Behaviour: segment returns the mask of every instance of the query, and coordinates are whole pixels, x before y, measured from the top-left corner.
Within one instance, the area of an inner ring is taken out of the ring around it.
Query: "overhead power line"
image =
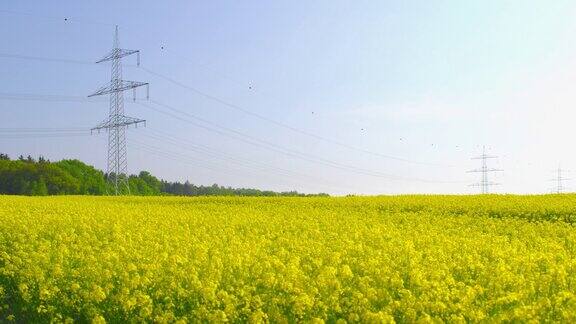
[[[65,58],[61,58],[38,56],[34,56],[26,55],[11,53],[0,53],[0,58],[23,60],[37,61],[46,62],[60,63],[73,64],[85,65],[96,66],[101,66],[94,64],[99,62],[95,62],[88,60],[78,60]],[[138,64],[123,64],[124,67],[138,67]]]
[[[254,168],[260,171],[268,172],[291,178],[297,178],[307,182],[311,180],[326,186],[338,186],[340,184],[315,176],[310,175],[279,167],[251,159],[238,157],[219,151],[205,145],[191,142],[190,140],[176,137],[165,132],[147,128],[148,131],[154,134],[143,134],[144,136],[172,144],[180,149],[188,150],[207,155],[221,160],[250,168]]]
[[[114,26],[114,24],[94,20],[68,16],[54,16],[44,15],[28,12],[9,10],[0,10],[0,13],[4,14],[21,16],[25,16],[42,19],[62,22],[67,23],[76,23],[89,24],[109,26]]]
[[[191,120],[167,111],[157,109],[149,105],[138,102],[140,105],[170,117],[192,124],[197,127],[258,147],[286,155],[295,158],[314,163],[331,166],[344,171],[350,171],[368,176],[385,177],[389,179],[395,180],[414,181],[432,183],[460,183],[463,181],[440,181],[396,176],[391,174],[381,174],[383,173],[374,174],[374,171],[366,170],[359,170],[354,167],[346,165],[334,165],[334,162],[329,160],[321,161],[317,161],[318,157],[293,150],[287,149],[272,143],[217,124],[189,113],[150,99],[150,101],[157,105],[162,106],[178,114],[188,116]],[[9,98],[14,98],[26,100],[51,101],[68,101],[91,102],[91,98],[87,98],[78,96],[52,95],[0,93],[0,100],[4,94]],[[354,168],[353,171],[349,168]]]
[[[131,147],[134,147],[165,159],[168,159],[177,162],[195,166],[216,172],[220,174],[224,173],[234,177],[240,177],[250,179],[254,179],[254,175],[260,175],[260,173],[256,173],[251,176],[237,170],[234,170],[217,167],[212,163],[203,163],[187,155],[181,153],[168,151],[159,147],[130,139],[128,141]],[[294,184],[301,185],[301,182],[288,179],[281,180],[284,182]],[[320,185],[325,188],[326,186],[317,183],[314,185]]]
[[[90,133],[52,133],[48,134],[38,133],[32,134],[0,134],[0,139],[35,139],[58,138],[64,138],[79,137],[90,136]]]
[[[27,139],[36,138],[40,139],[45,138],[54,138],[71,137],[86,136],[90,135],[89,128],[32,128],[28,127],[20,128],[13,128],[0,128],[0,139]]]
[[[421,162],[412,160],[379,153],[359,148],[322,136],[297,128],[275,120],[253,112],[238,105],[229,102],[215,96],[206,93],[167,76],[151,70],[145,67],[141,67],[144,71],[161,78],[183,88],[193,92],[203,97],[218,103],[229,108],[234,109],[243,113],[275,125],[303,135],[310,137],[339,146],[364,153],[374,155],[383,158],[414,164],[422,165],[446,167],[451,167],[453,166],[427,162]]]
[[[182,88],[193,92],[205,98],[218,103],[224,106],[241,112],[279,127],[325,142],[359,152],[382,158],[412,164],[439,167],[455,167],[451,165],[432,162],[425,162],[408,159],[380,153],[357,147],[295,127],[262,115],[252,112],[252,111],[190,86],[164,75],[141,66],[143,70],[157,77],[161,78]],[[76,60],[23,55],[4,53],[0,53],[0,57],[53,62],[81,64],[93,65],[94,62]]]
[[[149,105],[142,103],[138,103],[142,106],[203,129],[247,143],[251,145],[263,148],[295,158],[314,163],[346,171],[368,176],[384,178],[391,180],[406,181],[413,181],[431,183],[459,183],[462,181],[439,181],[433,180],[399,176],[360,168],[332,161],[321,157],[291,149],[285,148],[271,142],[217,124],[213,122],[166,104],[152,99],[149,101],[174,113],[157,109]]]
[[[19,101],[32,101],[55,102],[84,102],[88,103],[93,102],[101,102],[106,101],[99,98],[87,98],[84,96],[77,96],[55,95],[40,94],[20,93],[0,93],[0,100],[6,100],[10,101],[14,100]]]
[[[237,138],[241,138],[245,142],[270,149],[274,148],[278,152],[312,162],[327,165],[339,169],[370,176],[381,177],[393,180],[426,182],[435,183],[457,183],[461,181],[440,181],[424,179],[405,177],[373,171],[335,162],[324,158],[293,150],[280,147],[270,142],[246,135],[234,130],[224,128],[214,123],[210,123],[215,127],[207,127],[214,131],[224,133],[228,136],[233,135]],[[313,138],[353,150],[385,158],[413,164],[436,166],[452,167],[452,166],[426,162],[415,161],[358,148],[305,130],[300,129],[259,114],[253,112],[249,110],[184,84],[162,74],[146,69],[144,69],[148,72],[198,94],[208,99],[275,125]],[[92,62],[76,60],[60,59],[32,56],[12,54],[0,55],[0,57],[32,60],[36,60],[80,64],[93,64]],[[22,99],[10,98],[17,100],[24,100],[41,99],[39,98],[26,98]],[[125,90],[124,87],[118,87],[119,90]],[[111,92],[101,91],[102,94]],[[155,102],[158,106],[163,104]],[[66,98],[59,98],[64,101]]]
[[[188,63],[193,64],[198,67],[207,71],[211,74],[216,76],[221,79],[228,81],[242,88],[247,88],[253,92],[259,92],[258,89],[248,82],[242,81],[227,74],[225,74],[211,67],[207,64],[203,63],[193,60],[188,57],[176,53],[170,49],[165,46],[161,46],[161,52],[165,52],[170,54],[171,56]]]
[[[90,65],[94,65],[94,63],[95,62],[70,59],[58,58],[43,57],[39,56],[35,56],[16,54],[4,53],[0,53],[0,57],[3,58],[20,59],[25,60],[29,60],[49,62],[55,62],[64,63],[77,64]]]
[[[80,127],[58,128],[43,128],[21,127],[22,128],[15,127],[9,128],[0,128],[0,133],[41,133],[64,132],[76,132],[89,133],[89,128]]]

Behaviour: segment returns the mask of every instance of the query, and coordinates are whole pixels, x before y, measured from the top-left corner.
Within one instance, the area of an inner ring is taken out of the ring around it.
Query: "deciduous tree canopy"
[[[0,194],[25,195],[103,195],[112,191],[107,182],[105,173],[78,160],[63,160],[56,162],[51,162],[41,156],[36,160],[30,156],[21,156],[16,160],[12,160],[5,154],[0,154]],[[277,192],[254,189],[222,187],[216,184],[209,186],[194,185],[187,181],[183,183],[160,180],[147,171],[142,171],[137,175],[129,175],[130,192],[134,195],[164,195],[206,196],[210,195],[231,196],[306,196],[295,191],[287,192]]]

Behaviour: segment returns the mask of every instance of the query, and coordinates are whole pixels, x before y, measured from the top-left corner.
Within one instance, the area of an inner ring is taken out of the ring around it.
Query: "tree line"
[[[30,156],[21,156],[17,159],[11,159],[7,154],[0,154],[0,194],[41,196],[42,195],[104,195],[114,190],[107,181],[107,174],[78,160],[70,159],[52,162],[42,157],[35,159]],[[295,191],[285,192],[278,192],[247,188],[235,188],[220,186],[216,184],[210,186],[196,185],[187,182],[171,182],[159,179],[146,171],[142,171],[137,175],[128,175],[128,181],[131,195],[169,195],[192,196],[316,196],[329,196],[325,193],[311,195],[299,193]]]

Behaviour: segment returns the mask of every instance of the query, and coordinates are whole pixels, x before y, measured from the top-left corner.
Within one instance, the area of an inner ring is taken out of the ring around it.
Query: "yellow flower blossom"
[[[137,322],[182,323],[211,322],[407,323],[522,322],[576,322],[576,195],[550,195],[546,196],[428,196],[313,198],[167,197],[23,197],[0,196],[0,322]]]

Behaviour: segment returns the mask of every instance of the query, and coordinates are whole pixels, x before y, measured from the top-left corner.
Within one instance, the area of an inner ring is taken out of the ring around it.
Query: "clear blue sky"
[[[151,98],[222,126],[300,154],[300,158],[243,142],[129,102],[127,93],[126,115],[147,119],[148,127],[128,131],[129,172],[147,170],[167,180],[189,180],[194,183],[333,193],[470,193],[475,191],[466,185],[477,181],[477,175],[464,172],[480,165],[469,158],[479,154],[484,144],[490,153],[500,156],[491,165],[506,170],[492,179],[503,184],[495,192],[546,192],[553,184],[548,182],[558,164],[576,171],[576,154],[572,148],[576,105],[576,1],[338,1],[33,1],[4,1],[0,6],[0,54],[13,54],[95,62],[112,48],[113,24],[119,24],[122,48],[142,50],[142,66],[224,101],[283,124],[354,147],[354,150],[284,128],[208,99],[133,66],[125,66],[124,79],[150,82]],[[93,127],[107,116],[108,101],[55,102],[6,99],[6,94],[23,93],[70,96],[86,96],[110,79],[109,66],[0,58],[0,129],[28,127],[41,128]],[[43,155],[51,159],[78,158],[104,170],[106,161],[106,135],[73,137],[21,138],[0,134],[0,150],[14,156],[21,154]],[[443,166],[408,163],[361,152],[362,150]],[[175,146],[164,137],[158,140],[158,132],[188,144]],[[444,180],[456,183],[437,183],[416,180]],[[214,151],[207,152],[192,145],[201,144]],[[404,179],[388,179],[381,174],[390,174]],[[148,152],[153,145],[162,154]],[[124,62],[133,65],[135,57]],[[140,142],[150,146],[142,150]]]

